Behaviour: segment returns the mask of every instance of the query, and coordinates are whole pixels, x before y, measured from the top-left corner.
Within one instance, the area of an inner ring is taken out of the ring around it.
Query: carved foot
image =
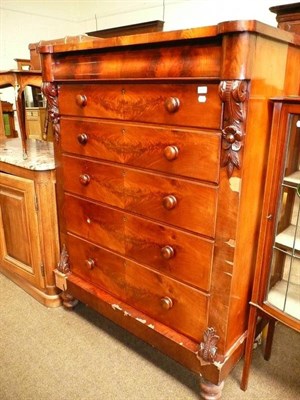
[[[66,310],[73,310],[78,303],[78,300],[76,299],[70,294],[66,292],[62,292],[60,295],[60,296],[62,300],[63,305]]]
[[[200,398],[206,400],[216,400],[221,399],[222,395],[222,390],[224,386],[224,381],[222,382],[218,385],[216,385],[202,378],[200,378]]]

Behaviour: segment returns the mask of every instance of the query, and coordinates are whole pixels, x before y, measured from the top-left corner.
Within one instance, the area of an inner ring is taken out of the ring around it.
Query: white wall
[[[165,20],[164,30],[183,29],[193,27],[216,24],[221,21],[243,19],[256,19],[274,26],[277,26],[275,14],[269,11],[269,7],[289,3],[294,3],[296,0],[148,0],[144,1],[138,0],[92,0],[83,2],[85,10],[78,20],[83,32],[110,28],[113,27],[153,20]]]
[[[222,21],[240,19],[255,19],[276,26],[275,14],[269,11],[269,6],[295,2],[295,0],[29,0],[0,0],[0,69],[16,68],[15,58],[29,58],[28,44],[44,40],[73,35],[81,34],[86,32],[154,20],[165,20],[164,30],[182,29],[192,27],[215,24]]]
[[[16,68],[16,63],[13,58],[29,58],[28,44],[37,42],[43,39],[51,39],[65,36],[69,34],[77,34],[78,30],[77,11],[78,1],[42,0],[29,1],[23,0],[0,0],[0,70],[7,69]]]

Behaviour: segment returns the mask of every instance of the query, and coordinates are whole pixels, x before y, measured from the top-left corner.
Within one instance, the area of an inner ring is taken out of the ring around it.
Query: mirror
[[[53,141],[52,125],[48,117],[47,106],[47,102],[41,91],[40,87],[31,85],[24,86],[21,96],[22,107],[18,106],[16,89],[10,84],[0,82],[0,114],[3,118],[0,118],[0,137],[8,139],[17,137],[21,138],[21,126],[23,124],[27,140],[28,139]],[[18,112],[25,115],[19,116]]]

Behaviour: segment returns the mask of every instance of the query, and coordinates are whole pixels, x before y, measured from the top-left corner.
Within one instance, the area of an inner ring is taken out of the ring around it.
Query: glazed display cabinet
[[[244,373],[242,386],[245,390],[247,386],[253,344],[257,323],[259,317],[267,320],[269,324],[266,347],[266,359],[270,358],[273,335],[276,320],[300,332],[300,97],[290,97],[288,98],[279,98],[272,101],[273,111],[272,130],[268,160],[268,166],[258,252],[250,314]]]

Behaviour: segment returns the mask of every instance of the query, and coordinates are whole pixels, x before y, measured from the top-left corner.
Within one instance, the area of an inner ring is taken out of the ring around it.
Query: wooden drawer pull
[[[87,268],[91,270],[92,269],[95,267],[95,260],[91,258],[90,258],[86,260],[85,259],[85,264]]]
[[[173,302],[171,298],[167,297],[163,297],[160,302],[161,302],[161,306],[165,309],[168,310],[172,308],[173,306]]]
[[[80,179],[80,183],[85,186],[89,184],[90,180],[90,176],[87,174],[81,174],[79,178]]]
[[[85,95],[81,95],[79,94],[77,95],[76,96],[76,104],[81,107],[85,107],[87,104],[87,97]]]
[[[166,146],[164,150],[164,155],[166,159],[170,161],[174,160],[178,157],[179,151],[179,149],[175,146]]]
[[[165,209],[170,210],[175,208],[177,204],[177,200],[175,196],[173,195],[169,195],[163,198],[163,205]]]
[[[170,113],[174,113],[179,109],[180,103],[179,99],[176,97],[168,97],[165,102],[165,106],[166,110]]]
[[[83,133],[82,133],[78,135],[77,138],[78,142],[82,145],[85,145],[87,143],[88,139],[88,138],[87,134]]]
[[[174,248],[168,245],[167,245],[162,248],[161,249],[161,256],[165,259],[170,259],[174,257],[175,253],[174,249],[172,249]]]

